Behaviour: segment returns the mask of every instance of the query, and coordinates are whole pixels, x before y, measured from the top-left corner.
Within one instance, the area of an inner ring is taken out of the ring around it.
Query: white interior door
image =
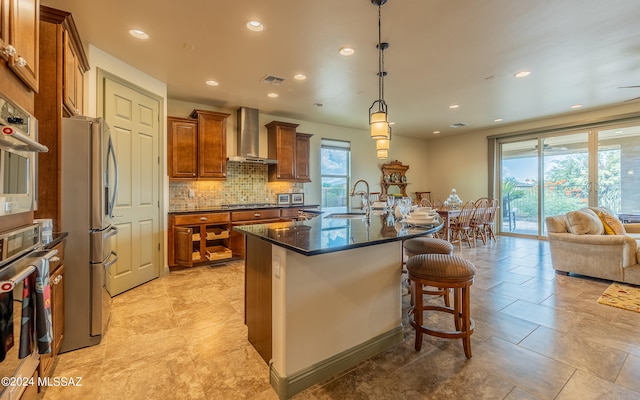
[[[119,229],[114,248],[119,253],[119,260],[108,270],[106,282],[107,291],[113,296],[158,277],[160,262],[160,243],[161,239],[159,209],[159,148],[161,130],[159,118],[160,101],[148,95],[109,78],[105,77],[102,81],[104,88],[104,117],[110,129],[119,168],[119,181],[113,222]]]

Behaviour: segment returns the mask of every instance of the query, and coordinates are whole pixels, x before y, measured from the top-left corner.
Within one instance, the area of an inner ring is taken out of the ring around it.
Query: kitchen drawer
[[[233,222],[240,221],[250,221],[268,219],[278,219],[280,216],[280,209],[269,209],[265,210],[261,209],[260,210],[246,211],[235,211],[231,213],[231,218]]]
[[[64,242],[60,242],[50,250],[58,250],[58,252],[55,256],[50,259],[49,267],[50,273],[50,275],[53,274],[56,269],[63,263],[64,259]]]
[[[222,223],[229,222],[229,212],[224,212],[220,213],[206,213],[183,215],[175,215],[175,225],[195,225],[199,224]]]
[[[300,208],[283,208],[281,211],[281,216],[284,218],[297,218],[299,215]]]

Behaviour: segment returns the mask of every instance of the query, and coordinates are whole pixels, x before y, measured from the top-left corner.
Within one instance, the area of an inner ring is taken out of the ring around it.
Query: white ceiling
[[[571,112],[570,105],[583,104],[583,110],[617,104],[640,96],[640,88],[619,90],[619,86],[640,85],[640,0],[389,0],[382,8],[382,40],[391,43],[385,54],[385,96],[396,135],[433,138],[433,131],[451,134]],[[368,0],[227,0],[41,0],[42,4],[72,12],[83,42],[97,47],[167,84],[169,98],[226,107],[249,106],[268,114],[368,130],[368,109],[378,97],[377,72],[377,8]],[[266,28],[259,33],[247,31],[244,24],[253,18],[262,21]],[[260,82],[267,73],[287,79],[281,86],[273,86]],[[151,37],[145,41],[132,38],[127,32],[134,28],[146,31]],[[348,58],[338,54],[339,47],[354,46],[357,52]],[[530,70],[532,75],[518,80],[512,76],[520,70]],[[303,72],[308,78],[300,83],[292,77]],[[221,84],[216,87],[207,86],[204,82],[212,78]],[[468,127],[453,129],[450,124],[464,122]],[[279,93],[278,99],[267,98],[269,92]],[[451,104],[460,104],[459,109],[448,109]]]

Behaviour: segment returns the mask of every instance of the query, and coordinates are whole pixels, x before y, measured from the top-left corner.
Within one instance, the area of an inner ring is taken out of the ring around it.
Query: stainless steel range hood
[[[237,155],[228,158],[227,160],[233,162],[242,162],[268,164],[276,164],[277,160],[268,159],[259,157],[259,110],[252,108],[242,107],[237,110]]]

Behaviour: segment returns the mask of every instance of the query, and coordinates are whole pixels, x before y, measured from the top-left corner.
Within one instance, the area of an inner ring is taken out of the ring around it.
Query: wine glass
[[[387,204],[390,211],[393,210],[394,204],[395,204],[395,200],[394,196],[387,195],[386,200],[387,200]]]
[[[401,198],[399,202],[400,212],[402,216],[402,220],[406,219],[410,212],[411,206],[411,198],[405,197],[406,198]]]

